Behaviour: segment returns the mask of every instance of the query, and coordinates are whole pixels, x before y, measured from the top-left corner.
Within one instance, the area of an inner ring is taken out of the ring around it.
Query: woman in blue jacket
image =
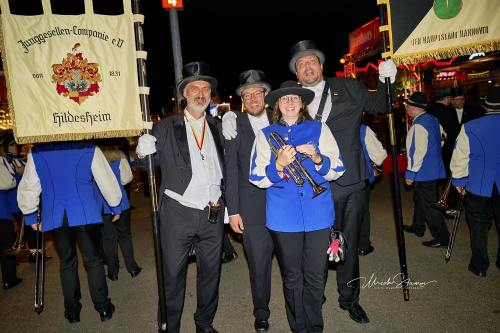
[[[112,145],[100,147],[109,163],[120,186],[122,197],[120,205],[112,208],[108,205],[98,190],[96,191],[98,203],[102,212],[103,223],[102,234],[104,258],[107,265],[107,276],[110,280],[114,281],[118,279],[119,266],[118,253],[118,245],[120,246],[125,262],[126,268],[133,278],[139,275],[142,270],[135,261],[130,224],[131,213],[129,200],[124,186],[132,181],[133,175],[128,161],[124,153]],[[115,220],[114,216],[119,216],[119,218]]]
[[[274,240],[282,274],[287,316],[291,330],[295,332],[323,332],[323,319],[321,310],[324,291],[325,277],[330,231],[335,219],[334,208],[329,182],[340,177],[345,171],[336,141],[327,126],[319,122],[312,121],[306,107],[313,99],[315,93],[299,86],[296,82],[286,81],[277,89],[266,96],[266,103],[273,106],[273,124],[260,131],[256,139],[252,153],[249,180],[257,186],[266,189],[266,224]],[[297,162],[301,163],[314,182],[325,189],[321,194],[316,194],[310,181],[305,180],[302,186],[298,185],[289,170],[289,166]],[[282,137],[285,144],[280,147],[273,140],[269,141],[272,131]],[[274,146],[277,154],[273,153],[270,145]]]

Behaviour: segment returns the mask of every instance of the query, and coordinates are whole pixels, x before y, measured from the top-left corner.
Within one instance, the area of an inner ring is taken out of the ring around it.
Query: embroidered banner
[[[10,112],[14,117],[14,131],[17,143],[27,143],[74,140],[137,135],[142,131],[143,125],[139,99],[133,14],[129,12],[115,16],[97,15],[93,13],[78,15],[55,15],[47,12],[46,7],[44,15],[24,16],[10,14],[7,0],[0,0],[1,7],[2,58],[7,79],[8,95]]]
[[[396,63],[401,63],[405,64],[422,62],[434,58],[439,59],[450,58],[454,56],[468,55],[477,52],[488,52],[500,49],[500,0],[389,0],[388,13],[388,19],[390,23],[390,36],[392,48],[392,57]]]

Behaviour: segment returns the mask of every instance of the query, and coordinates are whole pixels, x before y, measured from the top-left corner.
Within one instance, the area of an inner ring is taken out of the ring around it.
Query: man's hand
[[[136,151],[137,157],[141,159],[148,155],[153,154],[156,152],[156,143],[157,139],[152,135],[148,134],[143,134],[143,135],[139,137],[138,142],[136,149]]]
[[[237,126],[236,121],[237,117],[236,113],[232,111],[227,111],[222,118],[222,133],[225,139],[228,140],[234,139],[237,135]]]
[[[322,162],[322,158],[320,154],[317,153],[315,148],[314,145],[310,144],[304,144],[296,147],[296,151],[300,153],[304,154],[311,158],[311,159],[315,164],[319,164]]]
[[[117,222],[115,221],[119,220],[120,216],[120,214],[116,214],[118,215],[113,215],[112,220],[112,222]]]
[[[41,231],[41,223],[40,224],[36,223],[37,224],[33,224],[31,225],[32,229],[32,230],[36,231],[40,231],[39,230]]]
[[[381,62],[379,65],[378,69],[379,73],[379,80],[383,83],[385,83],[385,78],[389,77],[390,79],[391,84],[392,84],[396,81],[397,68],[393,60],[389,58],[389,60]]]
[[[237,233],[242,234],[244,230],[244,224],[242,219],[240,215],[239,214],[235,215],[229,216],[229,223],[233,231]]]
[[[410,179],[405,179],[405,181],[406,185],[410,186],[414,184],[413,183],[414,181]]]

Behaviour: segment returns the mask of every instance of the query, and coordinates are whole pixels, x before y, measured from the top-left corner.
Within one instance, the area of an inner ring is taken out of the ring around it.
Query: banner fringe
[[[436,59],[436,60],[452,58],[452,57],[459,56],[469,55],[476,52],[490,52],[500,50],[500,40],[491,40],[479,43],[475,43],[464,45],[432,50],[424,52],[420,52],[402,55],[393,55],[392,58],[396,64],[413,64],[423,62],[427,60]]]
[[[16,142],[19,144],[27,144],[47,142],[62,141],[71,141],[88,140],[109,138],[124,137],[128,137],[137,136],[142,134],[142,130],[116,130],[114,131],[110,131],[90,133],[76,133],[58,134],[48,135],[32,136],[16,137]]]

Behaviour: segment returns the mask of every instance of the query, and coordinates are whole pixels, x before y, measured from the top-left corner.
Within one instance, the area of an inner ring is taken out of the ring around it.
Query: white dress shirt
[[[310,116],[314,119],[318,111],[319,105],[321,101],[322,95],[326,81],[323,80],[315,86],[307,87],[302,87],[310,90],[314,92],[315,95],[313,100],[308,106]],[[328,88],[328,94],[325,105],[323,111],[321,122],[325,123],[331,111],[332,104],[331,99],[331,92]]]
[[[463,108],[459,109],[457,108],[455,109],[456,111],[459,124],[463,123],[462,122],[463,112]]]
[[[269,126],[269,120],[267,116],[267,114],[264,110],[261,115],[257,116],[254,116],[249,113],[247,113],[253,131],[255,136],[257,136],[258,132],[262,129],[268,126]]]
[[[208,124],[205,125],[205,134],[201,151],[198,147],[193,131],[200,141],[202,137],[203,127],[206,121],[205,116],[198,119],[193,118],[186,110],[184,118],[191,163],[192,175],[190,182],[183,195],[181,195],[166,188],[164,193],[184,206],[197,209],[203,210],[210,201],[216,203],[222,194],[220,186],[222,177],[222,170],[220,165],[215,143]]]

